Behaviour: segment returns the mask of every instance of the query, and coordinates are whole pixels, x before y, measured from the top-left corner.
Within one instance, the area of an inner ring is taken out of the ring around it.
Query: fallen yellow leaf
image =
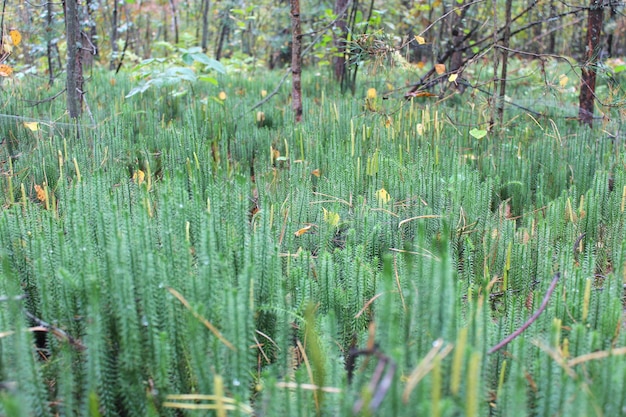
[[[132,176],[133,181],[140,185],[144,182],[145,178],[145,173],[141,170],[139,169],[133,173],[133,178]]]
[[[426,43],[425,39],[421,36],[417,35],[415,35],[415,40],[419,43],[417,44],[422,45]]]
[[[37,183],[36,185],[35,183],[34,188],[36,192],[36,196],[39,201],[44,202],[46,201],[46,193],[44,187],[40,186]]]
[[[310,231],[313,225],[311,224],[309,224],[295,232],[294,235],[297,237],[299,237]]]
[[[332,212],[324,208],[323,207],[323,211],[324,213],[323,218],[324,222],[325,222],[331,226],[336,227],[339,225],[340,220],[340,216],[337,212]]]
[[[23,125],[27,128],[32,131],[37,131],[39,130],[38,126],[38,122],[23,122]]]
[[[5,77],[10,76],[13,72],[13,68],[8,65],[4,64],[0,64],[0,76]]]
[[[435,70],[438,75],[445,73],[446,69],[445,64],[444,64],[438,63],[440,64],[435,64]]]
[[[10,30],[9,33],[10,36],[13,44],[14,45],[16,46],[20,44],[22,38],[20,32],[16,30]]]
[[[391,198],[391,197],[387,191],[383,188],[380,189],[375,192],[376,196],[376,197],[380,203],[385,204],[389,202]]]

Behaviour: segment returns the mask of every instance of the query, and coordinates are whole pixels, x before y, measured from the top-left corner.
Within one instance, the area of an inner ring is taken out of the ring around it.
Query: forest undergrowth
[[[534,92],[549,111],[538,115],[509,105],[506,123],[489,132],[490,106],[483,93],[470,91],[440,102],[434,97],[407,99],[388,93],[385,82],[368,84],[354,96],[338,94],[325,75],[303,74],[304,122],[294,124],[286,90],[252,112],[248,110],[275,87],[278,74],[221,76],[219,87],[195,84],[184,90],[154,88],[125,99],[134,86],[129,76],[95,72],[89,82],[88,111],[79,126],[64,123],[62,101],[29,106],[51,92],[17,82],[5,86],[2,115],[0,242],[0,414],[8,416],[236,416],[419,416],[613,416],[626,414],[626,340],[624,324],[626,161],[619,115],[590,130],[565,117],[569,104],[543,91]],[[497,344],[515,332],[522,334],[496,351]]]

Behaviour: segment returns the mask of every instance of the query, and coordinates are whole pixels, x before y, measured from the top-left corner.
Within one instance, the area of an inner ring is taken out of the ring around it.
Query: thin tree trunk
[[[113,0],[114,4],[112,15],[111,26],[111,33],[110,37],[111,45],[111,55],[109,65],[109,70],[114,70],[116,67],[116,62],[118,51],[117,38],[118,40],[118,23],[119,19],[118,0]]]
[[[173,43],[178,44],[179,42],[179,31],[178,18],[178,14],[174,0],[169,0],[170,6],[172,11],[173,19],[175,42]]]
[[[292,106],[295,116],[295,120],[297,123],[301,122],[303,110],[302,107],[301,82],[301,38],[300,5],[299,0],[290,0],[292,29],[292,63],[291,67],[292,75]]]
[[[548,48],[547,53],[552,54],[556,54],[556,31],[551,31],[549,37],[549,44]],[[555,16],[557,13],[557,9],[555,3],[556,0],[551,0],[550,3],[550,16]]]
[[[210,2],[209,0],[202,0],[202,32],[201,45],[202,51],[206,53],[208,45],[208,35],[209,33],[208,18]]]
[[[582,68],[582,73],[579,103],[579,121],[591,127],[593,123],[594,106],[595,98],[596,71],[595,69],[598,61],[601,47],[600,43],[603,20],[604,9],[605,5],[603,0],[591,0],[588,12],[586,47],[586,61]]]
[[[345,53],[346,47],[347,25],[346,15],[347,7],[350,0],[336,0],[333,10],[335,14],[341,14],[335,24],[337,29],[335,32],[334,44],[337,50],[336,55],[333,59],[333,61],[335,80],[341,82],[345,75]]]
[[[505,11],[505,17],[506,23],[502,43],[503,48],[502,51],[502,65],[499,92],[499,97],[497,106],[499,123],[502,124],[504,116],[504,111],[506,88],[508,65],[508,52],[510,37],[511,16],[512,0],[506,0]]]
[[[79,38],[80,40],[80,31],[78,7],[78,0],[65,0],[64,3],[67,49],[66,89],[68,110],[70,117],[75,119],[79,117],[82,111],[83,82],[83,78]]]
[[[223,46],[225,42],[228,35],[228,32],[229,28],[226,22],[225,21],[222,25],[219,35],[215,55],[215,59],[219,61],[221,59],[223,51]]]
[[[94,58],[97,53],[97,40],[96,23],[92,15],[93,6],[92,4],[93,0],[85,0],[85,21],[83,25],[86,28],[83,33],[82,36],[85,42],[82,46],[81,51],[82,56],[81,59],[83,67],[92,68]]]
[[[52,28],[52,10],[53,2],[49,1],[47,4],[47,14],[46,18],[47,32],[47,38],[46,42],[47,50],[47,57],[49,76],[49,82],[51,86],[54,81],[54,68],[53,61]]]

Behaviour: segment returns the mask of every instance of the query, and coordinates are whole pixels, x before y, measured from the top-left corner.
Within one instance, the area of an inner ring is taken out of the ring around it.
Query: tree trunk
[[[604,0],[591,0],[588,12],[586,47],[586,61],[582,67],[582,73],[579,102],[579,121],[591,127],[593,123],[594,105],[595,100],[596,66],[599,58],[601,47],[600,41],[603,21],[604,7],[605,7]]]
[[[174,1],[173,0],[169,0],[170,5],[172,13],[173,24],[174,28],[174,39],[175,39],[174,43],[177,45],[179,42],[179,31],[178,18],[178,14],[176,6]]]
[[[85,27],[82,36],[85,41],[81,50],[82,55],[81,60],[83,67],[90,68],[92,67],[94,58],[97,53],[97,40],[96,23],[92,15],[92,11],[94,10],[93,0],[85,0],[85,21],[82,27]]]
[[[53,56],[52,33],[52,10],[53,2],[47,2],[46,31],[46,35],[47,39],[46,41],[47,53],[47,57],[49,76],[49,82],[51,86],[54,81],[54,73]]]
[[[502,50],[502,65],[499,90],[499,97],[497,105],[499,123],[502,125],[504,117],[504,111],[508,65],[508,52],[510,41],[511,12],[512,6],[512,0],[506,0],[505,11],[505,18],[506,22],[502,42],[503,49]]]
[[[346,18],[347,12],[347,7],[350,0],[336,0],[333,12],[338,15],[338,19],[335,24],[336,28],[334,35],[334,44],[337,50],[336,55],[333,59],[334,73],[336,81],[340,82],[344,79],[346,69],[345,62],[346,38],[347,34],[347,22]]]
[[[110,37],[111,45],[111,55],[109,65],[109,70],[115,70],[116,66],[116,62],[118,51],[117,39],[118,37],[118,25],[119,17],[118,4],[118,0],[114,0],[114,4],[111,21],[111,33]]]
[[[64,5],[67,47],[66,91],[67,97],[67,106],[70,117],[75,119],[79,117],[82,111],[83,83],[83,77],[79,39],[81,35],[79,21],[78,4],[78,0],[65,0]]]
[[[292,106],[295,116],[295,120],[297,123],[301,122],[303,110],[302,107],[301,82],[301,39],[300,6],[299,0],[290,0],[292,29],[292,62],[291,66],[292,76]]]
[[[208,24],[209,4],[209,0],[202,0],[202,28],[201,47],[202,51],[206,53],[208,46],[208,40],[209,28]]]

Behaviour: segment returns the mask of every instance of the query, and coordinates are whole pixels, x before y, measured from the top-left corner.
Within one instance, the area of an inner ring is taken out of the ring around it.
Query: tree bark
[[[300,4],[299,0],[290,0],[291,12],[292,34],[292,62],[291,66],[292,76],[292,107],[294,111],[296,124],[297,123],[301,122],[303,110],[302,107],[301,82],[301,39]]]
[[[588,10],[586,46],[586,61],[582,67],[582,73],[579,102],[579,122],[591,127],[593,123],[594,105],[595,101],[596,67],[599,57],[601,48],[600,44],[604,10],[605,5],[604,0],[592,0]]]
[[[175,39],[174,43],[177,44],[179,43],[179,33],[178,14],[177,9],[174,1],[173,0],[169,0],[170,5],[172,13],[173,24],[174,28],[174,39]]]
[[[52,33],[52,10],[53,2],[47,2],[46,8],[47,6],[46,25],[46,38],[47,57],[49,76],[49,82],[51,86],[54,81],[54,73],[53,56]]]
[[[501,125],[503,123],[507,76],[508,68],[508,52],[510,41],[511,12],[512,6],[512,0],[506,0],[505,11],[505,21],[506,19],[505,29],[502,42],[503,49],[502,50],[502,66],[500,80],[498,104],[497,102],[498,118]]]
[[[76,119],[79,117],[82,112],[83,82],[83,77],[80,48],[80,43],[79,41],[81,34],[79,22],[79,13],[78,0],[64,0],[64,6],[67,46],[66,92],[67,96],[67,106],[70,117]]]
[[[335,79],[340,82],[342,81],[345,75],[345,53],[346,47],[347,25],[346,15],[347,13],[347,7],[350,0],[336,0],[334,8],[334,13],[337,14],[341,13],[342,14],[335,23],[336,29],[334,33],[334,44],[337,50],[336,55],[333,59],[333,63]]]
[[[118,23],[119,19],[118,0],[114,0],[113,3],[114,3],[111,21],[111,33],[110,37],[111,45],[111,55],[109,65],[109,70],[115,70],[118,51],[117,38],[118,40]]]
[[[210,3],[209,5],[209,0],[202,0],[202,27],[201,48],[203,52],[207,53],[208,43],[208,35],[209,31],[208,20],[209,9]]]

